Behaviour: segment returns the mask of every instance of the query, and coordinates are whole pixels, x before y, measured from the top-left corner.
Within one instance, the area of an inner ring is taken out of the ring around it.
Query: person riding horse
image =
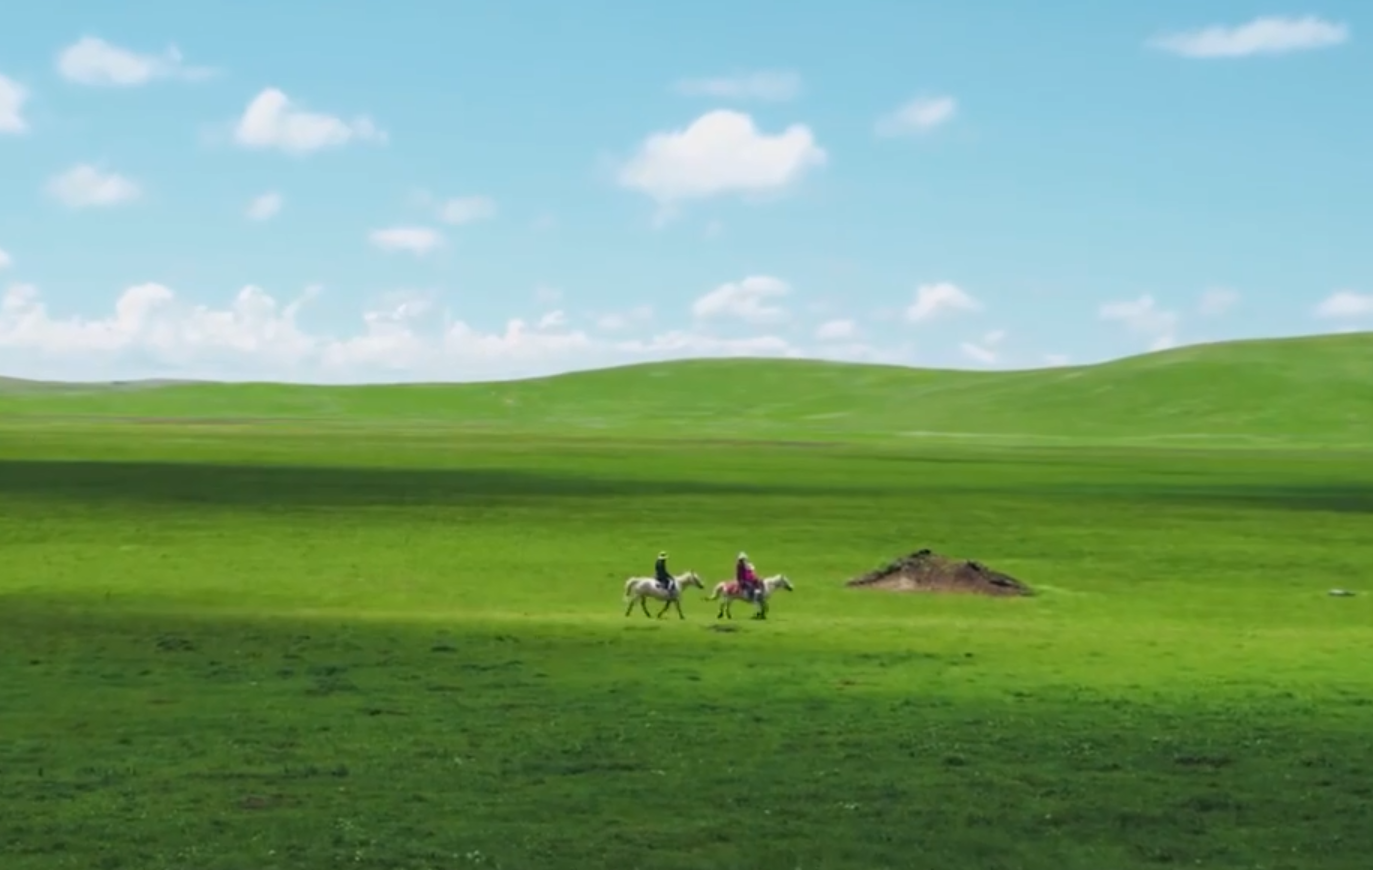
[[[670,592],[673,585],[674,579],[668,568],[667,563],[668,555],[665,551],[659,553],[654,568],[654,577],[657,583],[666,590]]]
[[[739,552],[736,562],[736,581],[748,601],[753,602],[761,591],[761,585],[753,565],[749,561],[746,553]]]

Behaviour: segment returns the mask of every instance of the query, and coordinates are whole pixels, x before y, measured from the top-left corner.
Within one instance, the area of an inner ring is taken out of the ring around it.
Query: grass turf
[[[1370,791],[1373,672],[1361,660],[1373,637],[1369,597],[1327,598],[1329,587],[1362,588],[1373,472],[1354,455],[1312,450],[1159,450],[1134,447],[725,443],[463,432],[443,427],[103,425],[51,421],[0,428],[0,639],[0,867],[29,868],[597,867],[920,868],[1365,868],[1373,837]],[[622,616],[623,576],[645,572],[661,546],[675,564],[721,580],[739,547],[798,586],[778,598],[770,621],[717,632],[713,608],[689,594],[685,621]],[[1022,600],[903,596],[842,588],[842,580],[920,545],[981,560],[1030,582],[1041,594]]]
[[[1359,334],[1198,345],[1091,366],[1005,372],[940,371],[789,360],[707,360],[635,366],[497,384],[311,387],[274,384],[68,385],[0,381],[0,417],[41,420],[67,417],[182,418],[295,421],[429,425],[502,432],[771,439],[863,441],[979,440],[1001,442],[1177,444],[1199,446],[1368,446],[1373,440],[1373,335]]]

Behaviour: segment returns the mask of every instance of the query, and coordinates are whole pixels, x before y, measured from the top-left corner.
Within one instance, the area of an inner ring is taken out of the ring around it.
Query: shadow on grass
[[[867,459],[906,466],[897,476],[919,480],[921,475],[939,474],[936,490],[957,491],[962,497],[982,497],[989,500],[1012,495],[1046,500],[1125,501],[1148,504],[1338,513],[1373,513],[1373,481],[1366,462],[1356,463],[1347,455],[1317,454],[1244,454],[1237,451],[1173,451],[1158,454],[1120,449],[1082,451],[1053,447],[1017,448],[874,454]]]
[[[1271,488],[1260,491],[1233,491],[1210,496],[1215,499],[1239,506],[1342,513],[1373,513],[1373,486],[1366,485],[1339,485]]]
[[[1076,498],[1094,502],[1114,498],[1142,504],[1154,503],[1161,506],[1183,506],[1296,512],[1355,513],[1373,513],[1373,483],[1324,483],[1315,482],[1303,484],[1262,484],[1238,483],[1223,485],[1192,485],[1166,486],[1155,483],[1142,483],[1137,485],[1052,487],[1052,496]]]
[[[0,461],[0,496],[95,503],[195,504],[237,507],[276,506],[323,506],[442,505],[501,499],[560,498],[564,499],[697,496],[826,496],[873,493],[873,488],[755,483],[701,479],[655,479],[591,476],[503,468],[427,469],[81,461],[9,461]]]
[[[1032,870],[1203,866],[1362,870],[1373,847],[1367,733],[1373,718],[1363,697],[1320,682],[1297,695],[1261,687],[1217,697],[1198,679],[1198,695],[1111,691],[1104,687],[1005,682],[990,663],[959,666],[982,677],[980,692],[962,692],[936,678],[951,666],[950,658],[767,644],[752,649],[749,668],[711,668],[700,656],[721,638],[701,632],[693,644],[649,634],[611,646],[593,630],[556,637],[534,629],[419,630],[396,626],[121,616],[95,607],[78,615],[0,609],[0,693],[19,702],[0,705],[4,867],[150,867],[149,855],[208,854],[204,867],[299,866],[413,867],[464,866],[559,868],[637,866],[690,867],[1014,867]],[[715,774],[707,748],[736,746],[745,730],[761,751],[735,751],[727,775]],[[691,795],[691,824],[663,818],[662,795]],[[742,810],[779,818],[762,836],[737,824]],[[690,735],[676,756],[647,735]]]
[[[695,476],[682,478],[592,475],[508,468],[359,468],[355,467],[125,462],[0,460],[0,498],[116,504],[198,505],[246,508],[455,505],[506,500],[731,497],[858,498],[899,499],[911,496],[990,504],[1004,501],[1007,511],[1022,509],[1026,502],[1110,502],[1284,511],[1373,513],[1373,482],[1232,481],[1206,482],[1182,473],[1175,485],[1160,481],[1141,468],[1037,467],[1033,460],[1014,476],[991,464],[979,472],[971,463],[963,473],[930,473],[935,465],[860,481],[810,478],[799,468],[794,477],[755,482]],[[689,467],[675,462],[674,473]]]

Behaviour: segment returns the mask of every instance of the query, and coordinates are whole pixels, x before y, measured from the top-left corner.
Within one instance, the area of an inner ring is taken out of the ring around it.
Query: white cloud
[[[791,293],[789,285],[780,279],[770,276],[761,275],[747,277],[740,281],[723,284],[700,297],[693,304],[692,313],[700,319],[732,318],[753,324],[777,323],[787,318],[787,313],[781,306],[768,304],[768,300],[779,299]]]
[[[128,87],[144,85],[156,79],[175,78],[186,80],[200,80],[212,74],[212,69],[186,66],[179,50],[174,46],[159,54],[142,54],[109,43],[99,38],[86,36],[62,50],[57,56],[56,65],[61,75],[69,81],[89,86]]]
[[[113,172],[105,172],[90,164],[80,164],[53,178],[48,185],[48,192],[70,208],[109,207],[137,199],[142,194],[139,185],[130,179]]]
[[[991,365],[997,360],[997,356],[995,352],[982,346],[972,342],[964,342],[960,344],[960,349],[964,355],[972,359],[976,362],[986,365]]]
[[[1373,293],[1360,293],[1350,290],[1342,290],[1334,293],[1325,299],[1315,308],[1314,316],[1324,319],[1357,319],[1373,315]]]
[[[400,226],[375,230],[369,236],[370,242],[380,249],[393,252],[402,251],[423,256],[443,244],[443,237],[438,231],[428,227],[416,226]]]
[[[547,330],[559,328],[567,325],[568,319],[566,313],[561,310],[554,310],[543,315],[537,323],[537,329],[542,330]]]
[[[1060,367],[1069,365],[1070,361],[1069,356],[1062,354],[1051,354],[1045,354],[1044,360],[1047,365],[1053,367]]]
[[[717,357],[761,356],[768,357],[800,357],[801,352],[784,339],[774,335],[764,335],[733,339],[717,337],[684,330],[673,330],[653,336],[647,340],[632,340],[619,342],[612,346],[621,353],[645,359],[663,359],[706,356]]]
[[[535,288],[534,297],[539,303],[547,305],[556,303],[560,301],[564,298],[564,293],[562,289],[551,285],[541,284]]]
[[[272,191],[262,194],[254,198],[249,205],[245,215],[250,219],[257,221],[264,221],[276,215],[282,208],[284,200],[280,193]]]
[[[443,222],[456,225],[471,223],[491,218],[496,214],[496,205],[493,199],[483,196],[466,197],[450,199],[441,206],[438,216]]]
[[[945,123],[952,119],[956,112],[957,104],[954,98],[946,96],[941,97],[917,98],[912,100],[890,113],[878,119],[875,125],[875,131],[879,136],[888,137],[906,136],[922,133]]]
[[[11,286],[0,303],[0,351],[16,352],[31,365],[76,359],[97,375],[112,358],[126,353],[155,360],[164,367],[179,368],[221,362],[224,356],[250,359],[257,367],[288,367],[303,360],[313,350],[313,340],[298,329],[294,317],[311,293],[283,307],[257,286],[242,288],[227,309],[217,310],[181,303],[171,289],[152,282],[128,288],[119,298],[111,316],[96,319],[52,317],[32,285]]]
[[[653,319],[653,310],[650,306],[642,305],[625,312],[613,312],[602,315],[596,320],[596,327],[602,331],[610,332],[619,331],[648,322]]]
[[[862,344],[826,345],[811,355],[781,336],[765,333],[725,338],[699,329],[642,330],[620,338],[573,329],[563,311],[553,311],[533,322],[515,318],[490,331],[453,316],[428,295],[392,292],[362,313],[355,326],[339,335],[310,332],[300,324],[300,312],[319,292],[314,287],[284,305],[258,286],[245,287],[223,306],[192,304],[164,285],[149,283],[127,288],[108,315],[97,317],[59,317],[50,312],[33,286],[11,286],[0,302],[0,372],[21,377],[86,380],[162,377],[313,382],[464,381],[520,377],[619,364],[690,357],[812,357],[874,362],[907,362],[907,349],[889,353]],[[647,309],[635,309],[624,317],[640,324],[652,315]]]
[[[514,318],[497,331],[487,332],[447,315],[436,317],[428,301],[401,294],[388,298],[381,307],[363,313],[360,331],[343,338],[307,333],[296,320],[313,291],[284,306],[257,286],[245,287],[224,310],[182,302],[170,288],[153,283],[128,288],[119,298],[112,314],[99,318],[60,318],[50,314],[33,286],[12,286],[0,302],[0,366],[15,376],[93,380],[147,376],[348,382],[384,380],[466,380],[523,376],[624,362],[699,356],[797,356],[801,353],[782,338],[766,335],[728,339],[680,330],[632,340],[600,340],[568,327],[561,316],[546,316],[536,325]]]
[[[393,319],[406,320],[418,318],[432,311],[436,306],[433,292],[401,291],[386,292],[379,301],[384,307],[381,311],[385,316]],[[373,315],[378,314],[374,310]]]
[[[1215,25],[1194,30],[1162,35],[1151,40],[1149,44],[1158,49],[1185,57],[1200,59],[1237,58],[1258,55],[1275,55],[1330,47],[1344,43],[1349,38],[1349,28],[1344,23],[1333,23],[1314,16],[1298,17],[1260,17],[1238,26]]]
[[[994,330],[985,334],[979,342],[964,342],[960,344],[960,349],[964,355],[983,365],[991,365],[997,362],[999,355],[996,350],[1007,334],[1004,330]]]
[[[1132,300],[1117,301],[1104,304],[1099,310],[1101,320],[1123,324],[1128,330],[1144,337],[1150,341],[1149,350],[1163,350],[1176,346],[1179,318],[1176,313],[1159,307],[1155,299],[1149,293]]]
[[[1204,316],[1218,316],[1231,310],[1240,301],[1240,294],[1232,289],[1216,287],[1206,290],[1202,295],[1198,305],[1198,312]]]
[[[947,314],[979,312],[985,307],[981,302],[953,283],[947,282],[932,283],[917,287],[914,301],[905,310],[905,317],[909,322],[916,323],[928,321]]]
[[[796,98],[800,94],[802,84],[800,75],[791,71],[775,70],[769,71],[765,70],[730,76],[698,78],[679,81],[676,86],[677,92],[689,96],[702,96],[731,100],[788,101]]]
[[[851,339],[857,335],[857,325],[852,319],[833,319],[821,324],[816,330],[815,335],[817,339],[824,341],[838,341]]]
[[[508,363],[527,364],[549,358],[566,358],[572,354],[588,351],[592,346],[592,340],[582,331],[555,331],[537,326],[531,330],[525,322],[519,319],[507,321],[503,333],[484,333],[461,321],[453,323],[443,335],[441,353],[446,357],[468,362],[498,360]]]
[[[4,250],[0,248],[0,270],[9,269],[13,264],[13,260],[10,254]]]
[[[0,74],[0,133],[15,134],[27,132],[28,126],[21,112],[29,96],[27,89],[15,81]]]
[[[340,147],[352,141],[386,142],[388,135],[364,115],[348,122],[332,115],[308,111],[296,106],[284,92],[275,88],[265,88],[251,101],[238,121],[234,133],[235,139],[241,146],[256,149],[274,148],[293,155],[301,155],[328,148]]]
[[[912,348],[908,343],[892,348],[883,348],[856,341],[833,344],[824,344],[813,353],[806,354],[809,358],[840,362],[844,362],[910,366],[917,363]]]
[[[702,115],[683,130],[651,134],[641,145],[637,153],[620,168],[618,182],[623,186],[643,193],[664,204],[734,193],[763,193],[780,191],[795,183],[811,168],[823,165],[829,159],[807,126],[795,123],[776,135],[760,132],[750,115],[728,110],[717,110]]]

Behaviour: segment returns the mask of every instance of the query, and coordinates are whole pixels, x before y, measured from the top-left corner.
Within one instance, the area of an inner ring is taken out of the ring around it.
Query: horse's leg
[[[651,616],[648,610],[646,603],[646,596],[642,596],[639,600],[641,608],[646,618]]]
[[[633,606],[637,599],[631,595],[625,612],[625,616],[628,617],[633,609]]]
[[[663,606],[657,614],[656,618],[661,618],[673,604],[673,600],[670,598],[665,601]]]
[[[680,598],[676,598],[673,602],[679,615],[679,619],[685,620],[685,617],[680,604]]]

